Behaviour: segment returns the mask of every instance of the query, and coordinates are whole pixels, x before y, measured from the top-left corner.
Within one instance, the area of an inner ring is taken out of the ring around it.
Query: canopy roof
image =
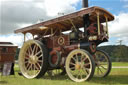
[[[97,22],[97,13],[99,13],[100,18],[100,22],[102,23],[106,22],[105,15],[108,19],[108,21],[110,21],[114,20],[114,16],[106,10],[102,8],[94,6],[95,7],[86,8],[76,12],[66,15],[59,17],[46,21],[36,24],[26,27],[21,29],[15,30],[15,33],[26,33],[28,32],[34,34],[32,35],[39,34],[43,34],[47,35],[51,33],[51,31],[47,29],[52,29],[53,31],[53,32],[57,30],[61,30],[62,32],[70,30],[73,25],[72,26],[72,22],[74,24],[76,28],[80,28],[83,27],[83,16],[86,14],[90,14],[90,18],[91,22]]]

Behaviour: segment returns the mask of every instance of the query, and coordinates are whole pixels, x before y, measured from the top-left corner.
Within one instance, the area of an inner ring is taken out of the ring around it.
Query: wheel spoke
[[[76,62],[77,61],[76,58],[72,57],[72,59]]]
[[[76,53],[75,57],[76,55],[76,62],[78,62],[78,57]]]
[[[103,74],[102,70],[98,67],[100,72],[102,73],[100,74]]]
[[[41,60],[37,60],[37,62],[44,62]]]
[[[78,70],[77,75],[78,80],[79,78],[80,74],[79,76],[80,73],[80,70]]]
[[[91,64],[89,63],[85,63],[84,65],[85,67]]]
[[[74,66],[70,68],[70,70],[74,70],[75,68],[75,66]]]
[[[36,65],[34,64],[33,63],[34,67],[33,65],[34,75],[36,74]]]
[[[89,68],[85,68],[84,66],[84,69],[88,75],[90,73],[90,69]]]
[[[34,56],[35,52],[36,45],[34,45],[32,53],[33,53]]]
[[[28,68],[28,70],[31,70],[32,64],[30,64]]]
[[[86,73],[85,69],[82,69],[82,71],[85,75],[85,72],[87,76],[87,71]]]
[[[100,61],[100,60],[99,57],[100,59],[100,54],[95,54],[97,62],[98,61]]]
[[[30,56],[26,51],[26,54],[24,55]]]
[[[97,66],[97,75],[99,75],[99,68]]]
[[[83,75],[81,71],[82,69],[80,71],[80,79],[84,78],[82,77]]]
[[[38,50],[38,46],[36,46],[35,52],[36,54]]]
[[[29,62],[27,61],[24,62],[25,64]]]
[[[30,57],[31,54],[30,49],[30,46],[27,50]]]
[[[42,57],[43,55],[42,53],[39,57],[38,55],[38,59]]]
[[[28,60],[29,58],[30,57],[26,57],[24,58]]]
[[[82,54],[80,57],[80,62],[82,62]]]
[[[30,64],[28,63],[26,66],[27,71],[28,69]]]
[[[75,65],[75,63],[71,62],[70,63],[71,65]]]
[[[38,70],[39,70],[39,69],[35,63],[35,69]]]
[[[36,63],[39,67],[40,70],[41,68],[41,66],[38,62]]]
[[[41,50],[35,54],[35,56],[39,55],[41,52]]]
[[[83,58],[86,58],[83,54],[81,55],[81,62],[83,62],[84,60]],[[86,59],[85,59],[86,60]]]
[[[101,65],[100,67],[101,67],[106,70],[108,69],[106,68],[105,67]]]
[[[87,58],[86,56],[81,62],[84,62]]]
[[[33,55],[32,52],[32,48],[30,44],[29,49],[30,47],[30,52],[31,54],[29,55]]]

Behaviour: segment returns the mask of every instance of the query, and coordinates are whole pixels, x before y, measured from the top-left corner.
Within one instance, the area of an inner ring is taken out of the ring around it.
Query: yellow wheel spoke
[[[38,55],[38,59],[42,57],[43,55],[42,53],[39,57]]]
[[[38,62],[36,63],[39,67],[40,70],[41,68],[41,66]]]
[[[73,70],[75,69],[75,66],[74,66],[69,69]]]
[[[34,45],[32,53],[33,53],[34,56],[36,45]]]
[[[103,74],[102,70],[98,67],[98,68],[101,73],[102,74]]]
[[[41,52],[42,51],[40,51],[36,53],[35,56],[39,55]]]
[[[32,64],[30,64],[28,68],[28,70],[31,70]]]
[[[89,63],[85,63],[84,65],[85,67],[91,64]]]
[[[77,61],[76,58],[72,57],[73,60],[76,61]]]
[[[27,61],[24,62],[25,64],[29,62]]]
[[[41,60],[37,60],[37,62],[44,62]]]
[[[29,47],[30,51],[30,55],[32,55],[32,49],[31,44]]]
[[[75,65],[75,63],[71,62],[70,63],[71,65]]]
[[[30,56],[26,51],[26,54],[24,55]]]
[[[106,68],[105,67],[101,65],[100,67],[106,70],[108,69]]]

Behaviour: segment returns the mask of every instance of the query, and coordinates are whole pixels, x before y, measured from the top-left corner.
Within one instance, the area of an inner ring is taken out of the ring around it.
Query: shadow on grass
[[[94,77],[89,81],[87,82],[90,83],[103,84],[128,84],[128,75],[111,75],[109,76],[104,78]],[[57,80],[63,80],[67,79],[70,80],[68,76],[66,75],[62,75],[64,76],[61,75],[59,76],[51,76],[53,77],[48,76],[44,76],[43,79]],[[72,81],[71,80],[71,82],[72,82]]]
[[[50,76],[46,75],[48,76],[44,76],[43,79],[47,79],[54,80],[63,80],[68,79],[70,78],[66,75],[62,75]]]
[[[5,81],[0,81],[0,85],[3,84],[7,84],[9,82]]]

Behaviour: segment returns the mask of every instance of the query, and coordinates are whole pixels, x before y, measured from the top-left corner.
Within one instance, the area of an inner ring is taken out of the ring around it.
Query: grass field
[[[114,62],[113,61],[112,66],[128,66],[128,62]]]
[[[4,76],[0,77],[0,85],[128,85],[128,68],[116,69],[117,68],[112,69],[112,70],[109,76],[105,78],[103,78],[93,77],[90,81],[86,81],[81,83],[77,83],[70,80],[67,75],[63,76],[56,76],[52,77],[48,76],[45,76],[39,79],[27,79],[22,76],[19,76],[17,73],[19,70],[17,66],[15,68],[15,76]],[[114,66],[128,66],[128,62],[127,64],[125,63],[126,64],[120,63],[122,64],[118,63],[113,63]]]

